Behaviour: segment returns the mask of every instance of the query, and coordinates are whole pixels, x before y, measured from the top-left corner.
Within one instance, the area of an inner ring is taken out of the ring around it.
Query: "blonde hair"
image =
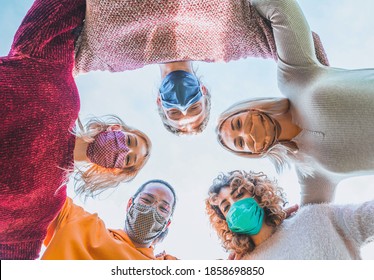
[[[286,167],[290,168],[292,162],[299,159],[296,155],[298,152],[298,148],[295,142],[291,141],[285,141],[275,142],[268,150],[261,153],[251,153],[233,150],[228,147],[224,142],[221,135],[221,128],[224,122],[230,117],[245,112],[254,111],[258,111],[266,114],[270,117],[284,114],[288,112],[290,107],[290,103],[288,99],[284,98],[279,98],[271,97],[269,98],[255,98],[239,102],[231,106],[219,116],[216,132],[219,143],[227,150],[239,156],[253,158],[261,158],[268,157],[270,161],[274,164],[276,171],[280,174]]]
[[[214,179],[213,184],[209,189],[208,193],[209,197],[205,200],[206,210],[211,224],[220,239],[224,248],[229,251],[233,251],[239,255],[247,254],[253,251],[255,247],[254,243],[249,235],[239,234],[233,232],[229,229],[225,218],[217,204],[216,199],[222,189],[228,187],[233,190],[240,192],[243,188],[248,191],[250,195],[254,197],[259,204],[265,211],[265,223],[273,227],[279,226],[286,217],[286,212],[282,209],[286,202],[285,194],[282,189],[278,186],[276,181],[272,181],[263,173],[248,172],[237,170],[226,173],[228,174],[221,173],[218,177]]]
[[[106,131],[109,126],[114,125],[119,125],[122,131],[133,133],[144,140],[147,146],[147,152],[145,156],[142,160],[139,160],[137,166],[133,166],[128,168],[106,168],[90,162],[75,165],[75,190],[77,194],[83,194],[87,197],[93,197],[96,195],[109,188],[116,188],[120,183],[132,181],[149,158],[151,147],[151,141],[144,133],[125,124],[119,117],[112,115],[108,115],[100,118],[95,117],[88,121],[84,127],[78,118],[78,126],[73,133],[84,141],[90,143],[94,141],[94,137],[101,132]]]

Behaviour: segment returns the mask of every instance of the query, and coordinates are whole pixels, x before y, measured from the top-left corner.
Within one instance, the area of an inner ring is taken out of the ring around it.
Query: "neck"
[[[78,137],[76,137],[74,152],[74,161],[85,161],[89,162],[89,160],[86,154],[86,153],[88,146],[89,143],[86,142],[82,139]]]
[[[262,227],[259,233],[255,235],[252,235],[251,238],[254,243],[256,247],[258,246],[265,241],[270,237],[271,237],[275,230],[275,228],[266,224],[264,219]]]
[[[280,132],[278,136],[278,140],[281,141],[290,141],[299,134],[302,130],[301,128],[292,122],[292,116],[290,110],[286,113],[281,115],[278,115],[274,117],[278,123],[280,127]]]
[[[193,73],[192,62],[190,61],[175,61],[177,62],[172,62],[163,64],[159,64],[161,75],[162,80],[165,76],[174,71],[181,70],[191,73]]]

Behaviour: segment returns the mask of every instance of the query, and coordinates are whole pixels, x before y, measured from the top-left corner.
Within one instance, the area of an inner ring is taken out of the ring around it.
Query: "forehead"
[[[139,194],[146,193],[153,195],[157,200],[163,200],[167,202],[172,205],[174,202],[174,197],[172,192],[169,188],[164,185],[160,183],[151,183],[147,185],[146,185],[144,189]]]

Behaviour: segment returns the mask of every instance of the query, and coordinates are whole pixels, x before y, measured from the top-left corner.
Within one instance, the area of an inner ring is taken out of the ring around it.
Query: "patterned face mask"
[[[168,221],[161,215],[157,211],[154,207],[137,203],[133,203],[127,213],[125,224],[125,229],[129,237],[135,242],[142,244],[146,244],[156,239],[165,229]]]
[[[87,156],[90,161],[98,165],[102,166],[106,168],[123,168],[124,166],[126,156],[129,151],[126,140],[127,140],[126,134],[122,131],[104,131],[95,136],[94,142],[90,143],[88,146],[86,153]]]

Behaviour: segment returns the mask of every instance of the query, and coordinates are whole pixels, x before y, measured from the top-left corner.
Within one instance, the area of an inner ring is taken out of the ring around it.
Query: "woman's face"
[[[234,190],[229,187],[223,187],[218,194],[215,199],[214,204],[218,206],[223,215],[226,217],[227,214],[232,204],[242,199],[252,197],[252,196],[245,188],[241,188],[240,192],[238,192],[238,188]]]
[[[121,126],[117,125],[112,125],[104,132],[102,132],[95,137],[95,142],[88,144],[87,155],[92,163],[108,168],[115,168],[124,169],[138,166],[147,155],[148,151],[146,140],[132,132],[124,132]]]
[[[223,143],[230,149],[237,152],[245,152],[255,154],[260,154],[268,150],[276,140],[277,136],[275,123],[267,114],[257,111],[246,111],[228,117],[222,124],[219,131]]]

